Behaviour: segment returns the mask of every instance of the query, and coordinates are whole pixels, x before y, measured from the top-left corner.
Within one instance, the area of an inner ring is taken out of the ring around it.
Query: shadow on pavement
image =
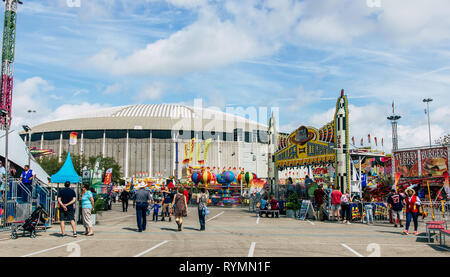
[[[448,252],[450,251],[450,247],[443,245],[441,246],[436,244],[436,245],[429,244],[430,247],[435,250],[441,252]]]
[[[138,232],[138,229],[136,228],[125,227],[123,228],[122,229],[130,231]]]
[[[177,229],[167,228],[161,228],[161,230],[165,231],[169,231],[178,232],[178,230]]]

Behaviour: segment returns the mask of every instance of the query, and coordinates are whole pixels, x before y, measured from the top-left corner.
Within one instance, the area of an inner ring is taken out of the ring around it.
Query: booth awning
[[[81,179],[81,178],[76,172],[73,165],[70,153],[70,150],[68,154],[68,155],[61,169],[55,174],[51,176],[51,183],[64,183],[68,181],[72,184],[80,183]]]

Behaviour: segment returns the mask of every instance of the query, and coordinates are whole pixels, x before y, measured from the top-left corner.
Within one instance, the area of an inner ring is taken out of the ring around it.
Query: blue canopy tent
[[[68,155],[63,165],[59,171],[55,174],[51,176],[51,183],[64,183],[68,181],[72,184],[76,184],[80,183],[81,178],[76,172],[73,165],[70,153],[70,150],[68,154]]]

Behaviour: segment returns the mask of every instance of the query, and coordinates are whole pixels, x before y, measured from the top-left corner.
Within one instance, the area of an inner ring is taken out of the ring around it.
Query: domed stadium
[[[50,149],[59,156],[70,149],[71,153],[83,155],[87,157],[100,155],[113,158],[121,165],[123,177],[127,178],[135,176],[166,177],[176,175],[181,178],[185,148],[185,144],[190,144],[192,138],[202,144],[208,139],[212,139],[209,152],[204,166],[217,169],[240,168],[256,173],[261,178],[267,177],[267,126],[242,117],[210,109],[171,104],[143,104],[106,108],[68,116],[63,120],[52,121],[32,127],[31,146],[40,149]],[[69,145],[69,137],[72,132],[78,133],[76,145]],[[193,164],[198,160],[197,151],[194,151]]]

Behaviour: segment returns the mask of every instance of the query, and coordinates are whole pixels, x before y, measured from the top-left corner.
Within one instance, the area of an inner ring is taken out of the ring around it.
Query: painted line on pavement
[[[256,224],[259,224],[260,216],[259,218],[259,214],[256,221]]]
[[[314,223],[309,220],[306,221],[308,222],[312,225],[315,225],[315,223]]]
[[[207,220],[206,222],[208,222],[213,219],[223,214],[225,212],[222,212],[213,217]]]
[[[357,256],[360,257],[364,257],[364,256],[354,250],[345,244],[343,243],[341,243],[341,245],[353,253]]]
[[[151,248],[144,251],[132,257],[139,257],[144,255],[161,246],[168,242],[168,240],[166,240],[156,245]]]
[[[82,239],[80,240],[79,240],[63,244],[64,245],[61,245],[46,249],[35,252],[26,255],[20,256],[23,257],[27,257],[43,253],[59,248],[75,243],[78,243],[86,240],[87,239]]]
[[[252,242],[249,250],[248,257],[253,257],[255,248],[256,242]]]

